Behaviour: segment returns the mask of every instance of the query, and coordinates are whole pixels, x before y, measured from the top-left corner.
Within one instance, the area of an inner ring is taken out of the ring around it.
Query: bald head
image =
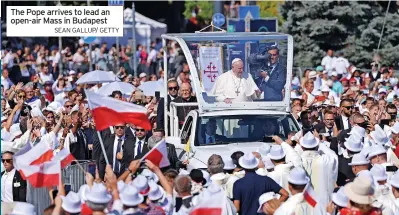
[[[180,89],[181,93],[181,97],[185,99],[189,99],[191,96],[191,85],[188,83],[182,83]]]
[[[241,77],[243,72],[243,61],[240,59],[234,59],[232,65],[232,71],[237,77]]]

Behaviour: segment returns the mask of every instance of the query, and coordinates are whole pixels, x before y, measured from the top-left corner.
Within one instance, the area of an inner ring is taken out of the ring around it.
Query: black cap
[[[197,169],[193,169],[193,171],[192,169],[189,175],[192,180],[198,183],[202,183],[203,185],[206,184],[206,180],[203,176],[203,174],[201,170]]]
[[[25,116],[23,117],[30,115],[31,110],[32,110],[31,106],[30,106],[26,104],[24,104],[21,109],[20,116]]]

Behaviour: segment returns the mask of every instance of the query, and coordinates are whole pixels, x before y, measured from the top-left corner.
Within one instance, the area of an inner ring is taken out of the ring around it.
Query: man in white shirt
[[[224,73],[217,78],[212,90],[211,89],[211,94],[213,94],[218,102],[224,102],[228,104],[235,102],[241,102],[252,101],[252,98],[256,96],[261,93],[250,74],[243,74],[243,60],[237,58],[232,61],[232,70]]]
[[[5,170],[1,174],[1,201],[7,203],[19,201],[22,202],[26,202],[26,191],[27,185],[25,180],[22,180],[20,173],[14,168],[13,163],[13,157],[14,153],[7,151],[2,154],[2,162],[4,166]]]
[[[339,52],[338,56],[335,60],[334,63],[335,71],[340,75],[344,75],[348,73],[349,71],[350,64],[349,62],[344,56],[343,52]]]
[[[7,69],[3,69],[1,79],[1,84],[4,88],[4,90],[8,90],[10,87],[14,85],[10,79],[9,78],[9,71]]]
[[[2,61],[5,66],[6,64],[6,68],[11,69],[14,65],[14,56],[11,49],[6,49],[6,53]]]
[[[323,58],[321,64],[324,68],[326,70],[331,74],[331,72],[333,72],[335,68],[334,67],[335,60],[336,58],[332,55],[334,54],[333,50],[329,49],[326,56]]]

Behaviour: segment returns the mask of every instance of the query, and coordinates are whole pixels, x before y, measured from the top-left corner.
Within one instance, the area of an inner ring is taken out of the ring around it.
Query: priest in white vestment
[[[215,83],[212,89],[211,94],[216,97],[216,101],[221,102],[229,103],[238,102],[243,102],[252,101],[252,98],[258,96],[256,95],[261,93],[250,74],[243,74],[243,69],[244,65],[242,60],[236,57],[232,62],[232,70],[226,72],[221,75],[217,78]]]

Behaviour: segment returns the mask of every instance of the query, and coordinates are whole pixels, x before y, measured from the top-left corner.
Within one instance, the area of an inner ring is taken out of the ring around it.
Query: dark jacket
[[[177,112],[177,115],[179,123],[179,128],[181,128],[184,123],[185,119],[185,118],[191,110],[199,109],[198,108],[198,106],[184,106],[182,107],[178,107],[176,108]],[[173,101],[173,102],[178,103],[190,103],[197,102],[197,98],[194,96],[191,97],[187,100],[186,100],[179,96],[174,100]]]
[[[13,196],[13,200],[14,202],[18,201],[22,202],[26,202],[27,186],[27,182],[24,180],[22,178],[19,172],[16,169],[12,183],[13,187],[12,188]],[[5,171],[3,171],[2,173],[1,171],[0,180],[2,178]],[[15,187],[16,183],[19,183],[19,187]]]
[[[141,159],[149,150],[148,143],[148,139],[146,136],[142,141],[142,153],[136,156],[133,155],[135,154],[134,151],[136,142],[136,138],[131,138],[131,141],[129,141],[129,144],[124,143],[123,156],[123,162],[125,167],[127,168],[131,162],[132,161],[137,159]]]
[[[174,145],[172,144],[166,143],[168,156],[168,161],[169,159],[170,164],[169,168],[173,168],[174,169],[179,170],[179,167],[180,169],[182,163],[181,162],[178,157],[176,153],[176,149]]]
[[[164,119],[164,105],[165,99],[163,98],[162,97],[159,101],[157,109],[157,117],[156,115],[157,128],[165,130]],[[169,94],[168,96],[168,102],[167,106],[168,112],[170,109],[170,104],[173,99]],[[168,128],[170,127],[169,125],[170,123],[168,124]],[[170,131],[170,129],[167,130]]]
[[[351,162],[352,158],[346,158],[341,155],[342,156],[338,156],[338,174],[337,185],[339,186],[343,186],[351,180],[352,180],[356,177],[353,172],[351,166],[347,165]]]
[[[264,100],[267,101],[281,101],[283,100],[283,96],[282,91],[283,90],[286,83],[287,71],[286,67],[283,65],[279,63],[277,63],[276,67],[271,71],[267,73],[269,73],[269,78],[267,82],[265,82],[263,78],[260,79],[257,84],[261,87],[260,90],[264,92]]]
[[[77,142],[72,144],[70,144],[70,151],[76,160],[85,160],[89,159],[89,155],[88,144],[86,136],[83,130],[79,128],[78,129],[75,135],[77,136]]]
[[[111,134],[104,137],[103,142],[104,140],[104,145],[107,157],[110,165],[113,166],[114,156],[114,152],[113,152],[115,140],[115,134]],[[103,153],[101,153],[99,163],[99,173],[101,178],[103,178],[105,174],[105,172],[106,162]],[[134,144],[134,139],[125,135],[125,138],[124,143],[121,150],[123,153],[123,158],[125,158],[125,153],[124,149],[129,146]],[[122,159],[120,166],[120,170],[119,172],[115,172],[117,177],[119,177],[124,171],[127,166],[124,165],[124,159]]]

